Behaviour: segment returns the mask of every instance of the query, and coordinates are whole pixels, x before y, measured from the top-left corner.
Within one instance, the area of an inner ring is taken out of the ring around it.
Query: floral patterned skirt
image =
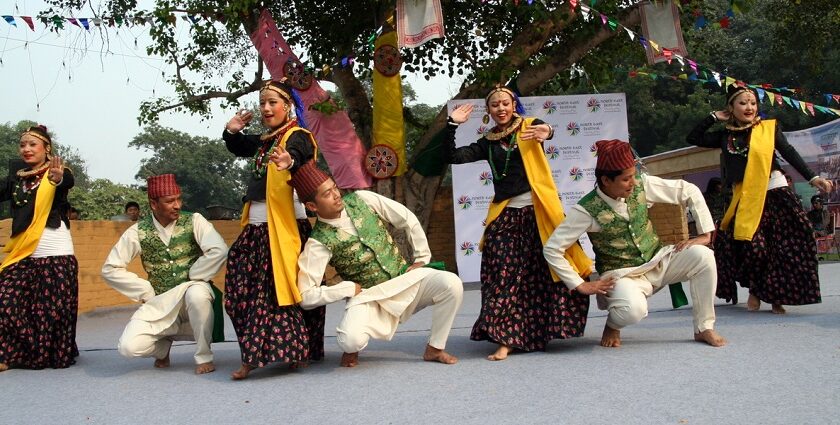
[[[278,306],[270,257],[268,224],[247,225],[229,251],[225,281],[225,308],[233,323],[240,347],[242,362],[253,367],[262,367],[274,362],[299,362],[321,359],[324,353],[325,306],[307,312],[298,305]],[[309,220],[298,220],[298,226],[303,244],[311,231]]]
[[[804,211],[795,194],[786,186],[768,191],[762,216],[758,228],[751,241],[736,241],[730,232],[718,232],[714,245],[718,274],[717,297],[738,303],[736,281],[763,302],[786,305],[801,305],[821,302],[816,246],[811,226]]]
[[[79,353],[75,339],[78,303],[78,265],[75,255],[38,258],[28,257],[4,269],[0,276],[0,362],[14,368],[40,369],[47,368],[66,368],[73,364]]]
[[[575,293],[571,293],[563,283],[553,281],[542,252],[543,247],[538,230],[533,205],[523,208],[507,208],[486,228],[481,270],[481,311],[469,337],[473,340],[486,340],[524,351],[544,350],[550,340],[583,336],[589,307],[589,297]]]

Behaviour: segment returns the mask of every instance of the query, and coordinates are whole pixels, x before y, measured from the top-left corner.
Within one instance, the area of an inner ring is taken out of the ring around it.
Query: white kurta
[[[202,215],[196,213],[192,215],[194,236],[203,253],[190,268],[189,275],[190,280],[156,296],[150,282],[127,270],[128,264],[141,253],[138,224],[134,224],[126,230],[109,254],[102,268],[102,276],[109,285],[132,300],[144,303],[134,314],[131,319],[149,323],[146,332],[154,335],[171,333],[173,324],[178,320],[184,306],[185,296],[190,287],[198,285],[203,287],[212,294],[209,281],[219,271],[226,261],[227,247],[222,237]],[[156,219],[152,218],[153,224],[162,242],[168,246],[175,227],[175,221],[164,227]]]
[[[299,258],[298,287],[302,297],[301,307],[310,309],[348,298],[345,311],[360,306],[373,307],[376,311],[366,319],[365,327],[375,338],[392,339],[398,322],[407,320],[412,314],[427,305],[437,303],[447,295],[430,295],[429,302],[418,300],[418,293],[425,292],[420,286],[432,282],[440,282],[441,290],[454,297],[454,310],[445,312],[436,310],[435,314],[452,317],[440,319],[438,328],[444,328],[447,336],[461,299],[462,283],[454,274],[429,268],[419,268],[364,290],[355,296],[355,282],[343,281],[331,286],[322,286],[321,282],[332,255],[329,249],[319,241],[309,238]],[[381,219],[399,229],[405,230],[409,242],[413,249],[414,263],[428,264],[432,258],[425,233],[415,215],[403,205],[390,199],[369,191],[356,191],[356,195],[376,212]],[[358,231],[344,209],[340,217],[335,219],[317,218],[321,221],[353,235],[358,235]],[[441,334],[443,330],[436,331],[433,322],[432,339],[439,345],[444,345],[434,336]],[[342,322],[339,331],[345,327],[354,325]]]
[[[612,276],[616,278],[616,288],[604,297],[598,296],[599,308],[612,311],[608,323],[616,329],[639,320],[647,314],[647,305],[637,305],[667,284],[679,282],[692,277],[691,294],[694,305],[695,327],[701,330],[710,329],[714,321],[713,301],[716,284],[716,274],[713,253],[706,247],[693,247],[677,254],[672,244],[660,248],[650,261],[639,266],[606,271],[601,277]],[[581,205],[577,204],[568,210],[566,218],[552,234],[544,247],[544,254],[550,267],[571,290],[584,282],[564,257],[565,251],[585,233],[601,231],[600,225]],[[680,205],[689,210],[696,221],[698,233],[704,234],[715,230],[714,223],[701,191],[694,185],[683,180],[673,180],[645,175],[642,179],[646,200],[650,203],[663,203]],[[617,215],[629,220],[628,206],[623,198],[613,199],[597,188],[596,193]],[[628,319],[618,317],[623,314],[617,311],[613,316],[613,309],[618,306],[634,310]],[[682,270],[678,272],[669,267],[676,259],[676,255],[681,257],[677,263]],[[645,297],[625,296],[629,292],[640,293]],[[624,286],[634,286],[632,291]]]

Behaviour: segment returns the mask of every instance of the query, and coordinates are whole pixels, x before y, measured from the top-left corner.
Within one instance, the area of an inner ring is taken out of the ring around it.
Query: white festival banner
[[[597,140],[606,139],[628,140],[629,135],[625,97],[624,93],[524,97],[520,99],[525,109],[525,116],[538,118],[550,124],[556,130],[553,139],[544,141],[543,150],[548,160],[564,209],[567,210],[594,187],[594,170],[596,159],[594,144]],[[484,231],[487,212],[494,195],[491,170],[486,160],[472,163],[453,165],[452,171],[456,256],[459,275],[464,282],[480,282],[481,254],[479,244]],[[476,142],[493,124],[482,124],[482,118],[486,111],[483,99],[451,100],[447,105],[449,112],[459,105],[469,103],[475,107],[469,120],[460,125],[456,133],[456,146],[461,147]],[[580,241],[589,256],[595,258],[588,239],[585,235]]]

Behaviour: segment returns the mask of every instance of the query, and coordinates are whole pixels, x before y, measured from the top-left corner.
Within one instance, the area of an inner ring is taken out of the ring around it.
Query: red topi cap
[[[300,200],[304,202],[312,200],[315,196],[319,187],[331,177],[318,168],[314,161],[309,161],[292,174],[292,178],[288,182],[296,191]]]
[[[176,182],[174,174],[164,174],[160,175],[147,177],[147,191],[149,199],[156,199],[164,196],[181,195],[181,190]]]
[[[626,169],[635,167],[635,159],[629,143],[616,139],[611,140],[600,140],[596,142],[597,154],[597,158],[596,169],[606,171],[621,171]]]

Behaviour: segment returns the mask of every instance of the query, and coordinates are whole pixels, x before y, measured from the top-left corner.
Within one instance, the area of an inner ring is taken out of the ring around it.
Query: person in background
[[[135,222],[139,220],[140,214],[140,207],[138,203],[133,201],[130,201],[125,204],[124,209],[124,213],[128,220]]]
[[[834,223],[833,216],[824,206],[823,198],[819,195],[815,195],[811,197],[811,209],[808,211],[807,216],[813,228],[816,237],[823,237],[834,233]]]

